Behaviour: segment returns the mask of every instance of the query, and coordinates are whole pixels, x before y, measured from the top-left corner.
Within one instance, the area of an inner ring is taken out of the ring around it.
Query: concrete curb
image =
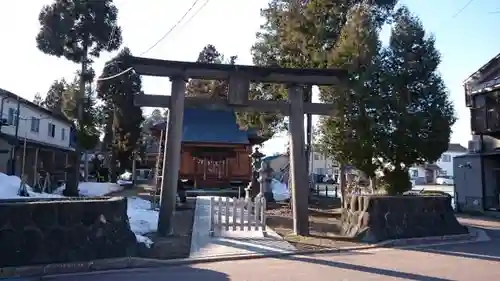
[[[358,246],[334,248],[315,250],[278,252],[265,254],[245,254],[223,255],[195,258],[188,258],[164,260],[134,257],[130,257],[98,260],[87,262],[68,263],[15,267],[0,268],[0,278],[17,277],[29,277],[48,278],[58,276],[91,275],[91,274],[134,271],[135,272],[145,271],[155,267],[182,265],[239,260],[266,258],[276,258],[301,255],[337,253],[370,249],[377,248],[393,248],[431,245],[437,243],[450,242],[474,242],[479,237],[487,234],[483,233],[478,229],[470,228],[469,234],[419,238],[392,240],[374,244],[370,244]]]

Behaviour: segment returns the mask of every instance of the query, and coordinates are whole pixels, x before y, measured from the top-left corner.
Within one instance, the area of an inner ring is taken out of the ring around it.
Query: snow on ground
[[[146,200],[135,197],[129,197],[127,204],[127,211],[131,228],[136,236],[138,242],[146,244],[149,247],[153,242],[148,238],[143,235],[157,230],[158,217],[158,212],[150,209],[150,202]],[[64,185],[53,192],[53,194],[45,193],[40,193],[34,192],[30,186],[26,185],[30,197],[20,197],[18,193],[21,181],[19,177],[6,175],[0,172],[0,199],[18,199],[41,198],[63,198],[62,192],[64,189]],[[81,182],[78,187],[81,195],[87,197],[97,197],[106,195],[112,192],[120,191],[124,188],[119,185],[112,183]]]
[[[19,190],[21,181],[19,177],[15,176],[11,176],[1,173],[0,174],[0,199],[23,199],[29,197],[22,197],[17,194]],[[30,197],[45,198],[60,198],[64,196],[58,194],[38,193],[33,191],[33,190],[30,186],[26,185],[27,190],[30,196]]]
[[[138,242],[145,243],[149,247],[153,242],[149,238],[144,236],[144,234],[155,232],[157,231],[158,217],[158,211],[152,210],[150,208],[151,204],[149,201],[136,197],[128,197],[128,207],[127,211],[130,225],[132,230],[135,234]]]
[[[95,197],[104,196],[113,192],[121,191],[124,188],[118,184],[106,182],[107,183],[99,182],[80,182],[78,188],[80,195],[86,197]],[[65,186],[63,185],[57,189],[54,193],[58,194],[62,194],[63,189],[64,190]]]

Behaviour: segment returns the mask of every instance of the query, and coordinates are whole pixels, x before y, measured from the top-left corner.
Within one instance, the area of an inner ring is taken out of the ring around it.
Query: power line
[[[453,15],[452,18],[453,19],[460,15],[473,1],[474,3],[474,0],[469,0],[466,4]]]
[[[106,81],[111,80],[127,73],[133,70],[133,69],[134,68],[130,67],[125,70],[121,72],[111,76],[99,78],[98,77],[97,81]]]
[[[145,51],[140,54],[140,56],[142,56],[147,53],[154,48],[166,38],[170,33],[174,31],[174,30],[184,19],[191,11],[196,5],[199,1],[200,0],[195,0],[192,4],[191,6],[177,22],[154,44],[149,48]]]
[[[195,0],[190,7],[184,14],[166,33],[157,41],[150,47],[145,51],[140,54],[140,56],[142,56],[147,53],[154,48],[159,44],[179,26],[180,24],[199,2],[199,0]],[[99,78],[98,77],[97,81],[107,81],[116,78],[129,72],[133,70],[133,69],[134,68],[130,67],[125,70],[121,72],[111,76]],[[210,0],[206,0],[188,19],[183,25],[184,26],[188,23],[207,5]]]
[[[191,14],[191,16],[179,27],[181,28],[187,25],[193,18],[197,16],[202,9],[210,2],[210,0],[206,0],[195,12]]]

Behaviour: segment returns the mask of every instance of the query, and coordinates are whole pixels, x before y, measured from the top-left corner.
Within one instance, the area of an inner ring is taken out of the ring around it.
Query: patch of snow
[[[80,182],[78,188],[80,195],[86,197],[97,197],[104,196],[111,193],[123,190],[123,187],[116,183],[102,182]],[[65,189],[65,185],[63,185],[53,192],[58,194],[62,194],[63,190]]]
[[[78,187],[80,195],[87,197],[93,197],[104,196],[113,192],[115,192],[123,190],[123,187],[118,184],[114,183],[91,182],[80,182]]]
[[[62,198],[63,196],[59,194],[40,193],[34,192],[33,188],[26,184],[26,188],[30,197],[23,197],[18,195],[18,193],[20,188],[21,180],[18,176],[11,176],[1,173],[0,174],[0,199],[18,199],[41,198]]]
[[[118,181],[117,179],[117,184],[120,185],[129,185],[133,183],[132,181],[123,180],[119,179]]]
[[[273,199],[276,201],[282,201],[289,200],[291,196],[290,197],[290,192],[287,186],[287,184],[281,182],[275,179],[272,179],[270,186],[273,194]]]
[[[146,246],[150,247],[153,243],[149,238],[144,236],[144,234],[155,232],[157,231],[158,217],[159,216],[158,211],[152,210],[150,209],[151,205],[149,201],[136,197],[128,197],[128,207],[127,211],[130,225],[132,230],[135,234],[138,242],[146,243]]]
[[[119,176],[119,179],[122,180],[127,181],[131,181],[132,177],[132,173],[129,171],[127,171],[125,172]]]

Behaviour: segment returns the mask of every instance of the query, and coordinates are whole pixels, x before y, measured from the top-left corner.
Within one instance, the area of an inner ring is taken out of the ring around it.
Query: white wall
[[[34,106],[28,105],[21,102],[20,107],[18,137],[23,140],[25,136],[28,139],[61,147],[70,147],[70,125],[55,118]],[[2,118],[7,119],[9,118],[9,107],[17,111],[18,101],[15,99],[9,97],[3,100],[3,107]],[[15,123],[11,125],[3,125],[1,129],[2,133],[9,134],[7,135],[15,136],[16,127]],[[31,129],[32,117],[39,118],[39,131],[34,133]],[[55,132],[54,137],[49,136],[49,131],[48,124],[51,123],[55,125]],[[65,135],[63,140],[62,136],[62,130],[64,127]],[[5,96],[0,96],[0,100]]]
[[[460,155],[466,154],[466,152],[461,152],[447,151],[442,154],[442,156],[433,164],[435,164],[440,167],[441,171],[441,175],[453,176],[453,158]],[[416,166],[414,167],[409,168],[410,178],[424,177],[426,176],[426,172],[424,167],[420,166]]]
[[[426,172],[424,167],[420,166],[415,166],[417,167],[411,167],[409,168],[410,178],[414,179],[415,178],[422,178],[426,177]]]
[[[309,166],[311,170],[311,173],[320,174],[326,175],[324,174],[333,175],[338,174],[339,170],[338,163],[332,158],[327,157],[324,155],[318,152],[312,152],[309,161]]]
[[[437,160],[436,163],[441,169],[443,174],[445,173],[448,176],[453,176],[453,158],[460,155],[466,154],[466,152],[458,152],[448,151],[444,153],[443,154],[440,159]]]

